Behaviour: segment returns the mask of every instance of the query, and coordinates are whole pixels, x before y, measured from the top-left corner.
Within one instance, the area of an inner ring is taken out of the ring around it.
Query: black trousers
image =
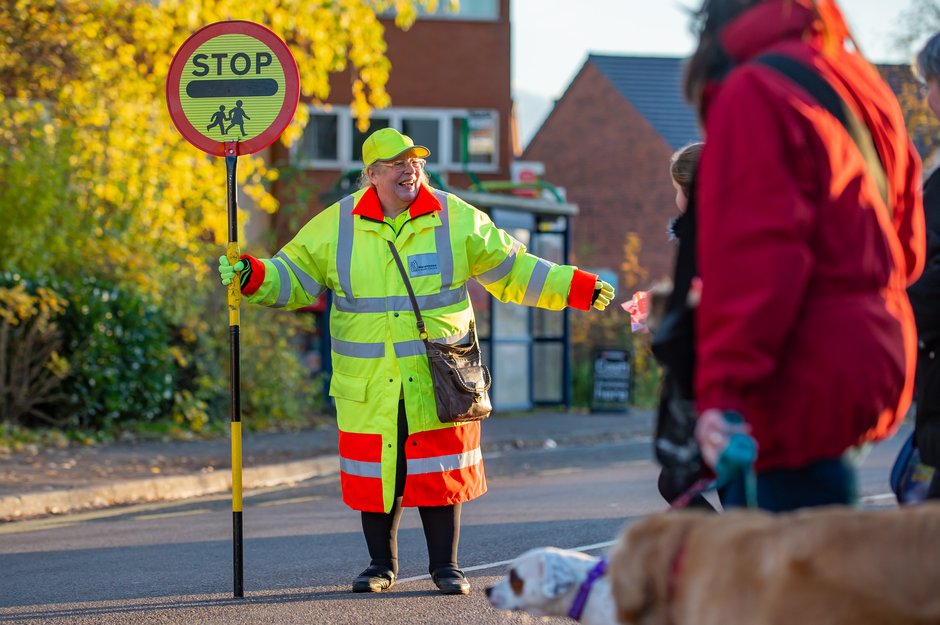
[[[403,509],[401,505],[407,470],[405,455],[405,444],[408,434],[407,420],[403,400],[400,400],[398,415],[398,458],[396,467],[395,500],[392,510],[388,513],[361,512],[362,526],[372,564],[387,567],[397,574],[398,564],[397,532]],[[451,505],[418,507],[427,544],[429,560],[429,573],[446,566],[457,568],[457,555],[459,535],[461,503]]]
[[[857,479],[851,450],[839,457],[814,461],[804,466],[791,469],[772,469],[757,473],[757,504],[759,508],[772,512],[783,512],[812,507],[831,505],[853,505],[857,500]],[[726,507],[746,507],[746,494],[743,476],[739,475],[727,484],[722,504]]]

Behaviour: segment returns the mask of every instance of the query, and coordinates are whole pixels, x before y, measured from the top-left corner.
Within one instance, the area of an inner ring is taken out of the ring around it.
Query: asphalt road
[[[637,517],[665,509],[655,489],[656,468],[649,460],[649,441],[635,440],[585,446],[511,450],[486,456],[489,493],[464,507],[460,563],[474,586],[470,596],[441,597],[426,574],[426,550],[416,510],[406,510],[400,532],[400,581],[389,594],[356,596],[348,591],[352,579],[368,562],[357,513],[341,504],[337,478],[318,478],[293,487],[252,492],[245,498],[244,599],[232,598],[232,554],[230,502],[227,496],[208,497],[181,503],[152,504],[0,525],[0,623],[178,623],[485,624],[532,623],[531,617],[492,610],[482,590],[496,581],[512,558],[531,547],[551,545],[599,554],[608,548],[622,527]],[[868,507],[889,505],[886,476],[900,437],[872,451],[862,466],[861,480]]]

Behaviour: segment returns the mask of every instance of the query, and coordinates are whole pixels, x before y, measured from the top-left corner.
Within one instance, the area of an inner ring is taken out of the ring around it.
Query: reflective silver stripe
[[[280,284],[277,300],[272,306],[276,308],[284,308],[289,302],[291,291],[290,273],[287,267],[283,262],[276,258],[272,258],[271,261],[277,271]]]
[[[433,338],[432,340],[443,343],[451,345],[464,343],[469,342],[469,338],[470,334],[468,330],[468,332],[461,334],[438,338]]]
[[[461,454],[439,456],[429,458],[411,459],[407,460],[407,475],[413,475],[443,472],[465,468],[478,464],[482,461],[482,453],[479,447]]]
[[[346,341],[331,337],[331,345],[332,349],[336,354],[349,357],[362,358],[384,358],[385,354],[385,348],[384,343],[363,343]]]
[[[548,275],[549,271],[555,264],[543,259],[539,259],[533,271],[527,286],[525,295],[521,304],[528,306],[537,306],[538,301]]]
[[[418,339],[414,340],[399,342],[394,342],[394,350],[397,358],[417,356],[426,354],[426,349],[423,341]]]
[[[412,340],[393,343],[396,355],[400,358],[404,357],[426,355],[426,348],[423,340]],[[452,345],[470,342],[469,341],[470,334],[469,331],[464,333],[431,339],[437,342]]]
[[[495,282],[506,276],[511,270],[515,262],[518,251],[522,246],[518,241],[514,241],[512,249],[510,253],[500,264],[493,268],[476,277],[477,281],[484,286]]]
[[[442,225],[435,231],[435,241],[441,278],[441,290],[445,291],[449,289],[453,281],[454,269],[453,251],[451,246],[448,205],[448,196],[444,191],[434,190],[433,192],[443,208],[439,213]]]
[[[356,461],[340,457],[340,471],[349,475],[371,478],[381,478],[381,463],[375,462]]]
[[[339,228],[336,257],[336,266],[340,287],[346,299],[352,299],[351,278],[351,268],[354,232],[353,196],[349,195],[340,200],[339,211]],[[337,296],[337,300],[343,299]]]
[[[288,265],[295,275],[304,291],[313,299],[317,298],[324,289],[324,287],[302,270],[281,250],[274,256],[281,259]]]
[[[369,298],[338,298],[333,302],[338,311],[355,313],[372,312],[376,313],[414,310],[407,295],[396,296]],[[422,311],[431,310],[448,306],[462,302],[467,298],[467,290],[464,284],[460,288],[430,295],[417,296],[418,306]]]
[[[465,285],[461,285],[459,288],[435,294],[420,296],[416,297],[419,309],[422,311],[426,311],[453,305],[462,302],[467,299],[467,289]],[[396,305],[401,307],[394,310],[413,310],[410,300],[407,296],[397,296],[389,299],[400,301],[395,301]]]
[[[353,313],[379,313],[388,311],[385,297],[370,298],[345,298],[337,297],[334,301],[334,305],[338,311]]]

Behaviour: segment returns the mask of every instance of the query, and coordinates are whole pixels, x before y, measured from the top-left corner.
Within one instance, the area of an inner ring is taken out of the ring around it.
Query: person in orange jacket
[[[714,467],[733,431],[747,431],[757,440],[757,496],[759,507],[777,511],[824,504],[850,504],[857,500],[853,450],[866,442],[884,439],[896,432],[911,402],[916,348],[914,316],[905,290],[922,272],[925,253],[920,160],[910,140],[896,98],[872,66],[858,52],[834,0],[705,0],[695,17],[700,39],[686,70],[685,91],[703,123],[706,144],[696,179],[697,261],[702,290],[695,318],[695,398],[699,415],[696,434],[705,462]],[[883,182],[843,126],[808,90],[764,61],[768,55],[785,58],[822,78],[868,131],[884,172]],[[725,492],[726,505],[743,505],[744,489],[738,479]],[[733,426],[723,418],[725,413],[741,413],[746,424]]]

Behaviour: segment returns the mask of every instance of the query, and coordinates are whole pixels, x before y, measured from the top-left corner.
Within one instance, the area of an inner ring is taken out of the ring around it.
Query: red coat
[[[706,141],[697,180],[698,264],[704,287],[696,318],[697,345],[696,394],[698,409],[737,409],[751,425],[759,446],[758,469],[797,467],[815,460],[840,456],[851,445],[892,435],[908,409],[912,394],[916,341],[914,321],[905,289],[922,271],[925,245],[919,159],[906,133],[900,107],[890,90],[866,61],[841,49],[824,54],[810,10],[795,3],[773,0],[748,10],[724,29],[721,40],[736,65],[721,83],[706,86],[702,104]],[[745,62],[768,52],[784,54],[817,69],[869,127],[885,167],[894,211],[891,218],[866,170],[866,163],[842,125],[800,88],[768,66]]]

